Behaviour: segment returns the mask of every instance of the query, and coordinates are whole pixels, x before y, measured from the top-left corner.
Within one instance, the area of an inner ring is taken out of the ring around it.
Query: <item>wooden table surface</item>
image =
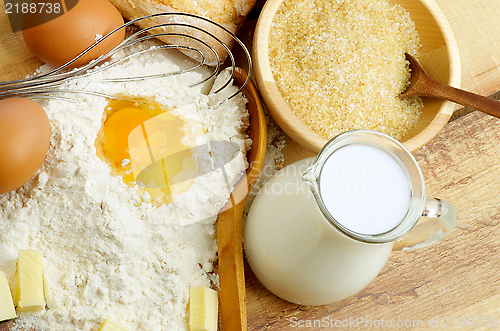
[[[428,195],[446,199],[454,205],[457,211],[457,226],[453,234],[443,242],[431,247],[411,252],[394,252],[379,276],[364,290],[357,295],[339,303],[320,307],[307,307],[294,305],[279,299],[267,291],[257,280],[247,265],[246,271],[248,330],[325,330],[334,329],[459,330],[472,329],[487,330],[500,328],[500,231],[498,227],[500,213],[500,121],[487,115],[473,113],[452,122],[431,142],[415,154],[422,168],[426,181]],[[462,88],[484,95],[490,95],[500,90],[500,0],[436,0],[448,18],[457,37],[462,59]],[[22,42],[22,37],[11,35],[5,10],[0,1],[0,80],[16,79],[37,68],[40,62],[33,58]],[[311,155],[289,140],[284,150],[287,163]]]

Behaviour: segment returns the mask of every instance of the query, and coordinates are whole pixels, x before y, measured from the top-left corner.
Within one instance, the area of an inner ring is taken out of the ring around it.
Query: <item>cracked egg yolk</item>
[[[122,177],[125,183],[132,186],[139,185],[138,189],[143,197],[145,192],[149,193],[151,203],[158,205],[171,203],[174,196],[188,190],[196,173],[191,151],[181,142],[184,135],[182,129],[185,123],[182,119],[176,116],[167,108],[147,98],[136,98],[128,100],[112,100],[105,109],[106,116],[95,143],[97,155],[111,167],[113,175]]]

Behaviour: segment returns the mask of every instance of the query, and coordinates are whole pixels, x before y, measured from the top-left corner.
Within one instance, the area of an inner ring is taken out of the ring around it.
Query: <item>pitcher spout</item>
[[[317,167],[317,163],[312,163],[314,164],[310,165],[302,175],[302,179],[313,191],[313,192],[317,190],[317,177],[316,173]]]

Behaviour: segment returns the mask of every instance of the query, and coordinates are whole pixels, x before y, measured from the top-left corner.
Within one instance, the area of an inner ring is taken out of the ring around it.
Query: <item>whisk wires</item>
[[[248,65],[248,75],[244,83],[236,91],[224,100],[228,100],[239,94],[248,82],[251,76],[252,61],[249,51],[241,40],[234,34],[223,26],[204,17],[187,13],[157,13],[138,18],[127,22],[101,38],[94,43],[69,62],[46,73],[19,80],[0,82],[0,99],[16,96],[31,98],[59,98],[53,93],[69,93],[84,94],[112,98],[116,98],[99,92],[79,90],[64,89],[60,88],[66,81],[89,76],[108,69],[130,58],[148,52],[175,49],[186,52],[192,52],[198,55],[199,62],[188,68],[170,72],[166,72],[149,75],[141,75],[126,77],[119,77],[103,79],[104,82],[118,82],[137,81],[162,78],[184,74],[199,69],[207,64],[207,58],[215,58],[215,65],[211,67],[211,71],[208,76],[188,86],[192,87],[205,83],[220,73],[222,69],[220,56],[214,47],[199,37],[185,33],[173,32],[165,32],[167,28],[175,27],[199,32],[203,36],[221,46],[227,54],[230,64],[230,76],[213,94],[219,93],[232,83],[236,66],[236,60],[231,50],[222,40],[212,33],[198,26],[182,22],[167,22],[140,29],[126,38],[111,50],[85,65],[69,71],[71,65],[119,30],[124,29],[141,21],[158,17],[187,18],[198,20],[223,31],[235,41],[243,51]],[[116,52],[136,44],[161,37],[177,37],[186,38],[196,43],[199,47],[171,44],[161,45],[135,52],[117,60],[110,62],[109,60]],[[210,53],[207,55],[202,49]]]

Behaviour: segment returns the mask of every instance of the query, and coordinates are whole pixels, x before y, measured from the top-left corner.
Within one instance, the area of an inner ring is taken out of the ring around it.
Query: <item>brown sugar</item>
[[[409,15],[402,7],[382,0],[285,0],[275,17],[270,30],[269,53],[271,68],[275,80],[281,93],[295,114],[314,130],[327,138],[348,130],[361,128],[378,130],[400,140],[419,119],[423,106],[421,99],[417,97],[400,100],[397,96],[408,86],[410,77],[409,65],[405,58],[405,52],[418,56],[420,40],[414,24]]]

